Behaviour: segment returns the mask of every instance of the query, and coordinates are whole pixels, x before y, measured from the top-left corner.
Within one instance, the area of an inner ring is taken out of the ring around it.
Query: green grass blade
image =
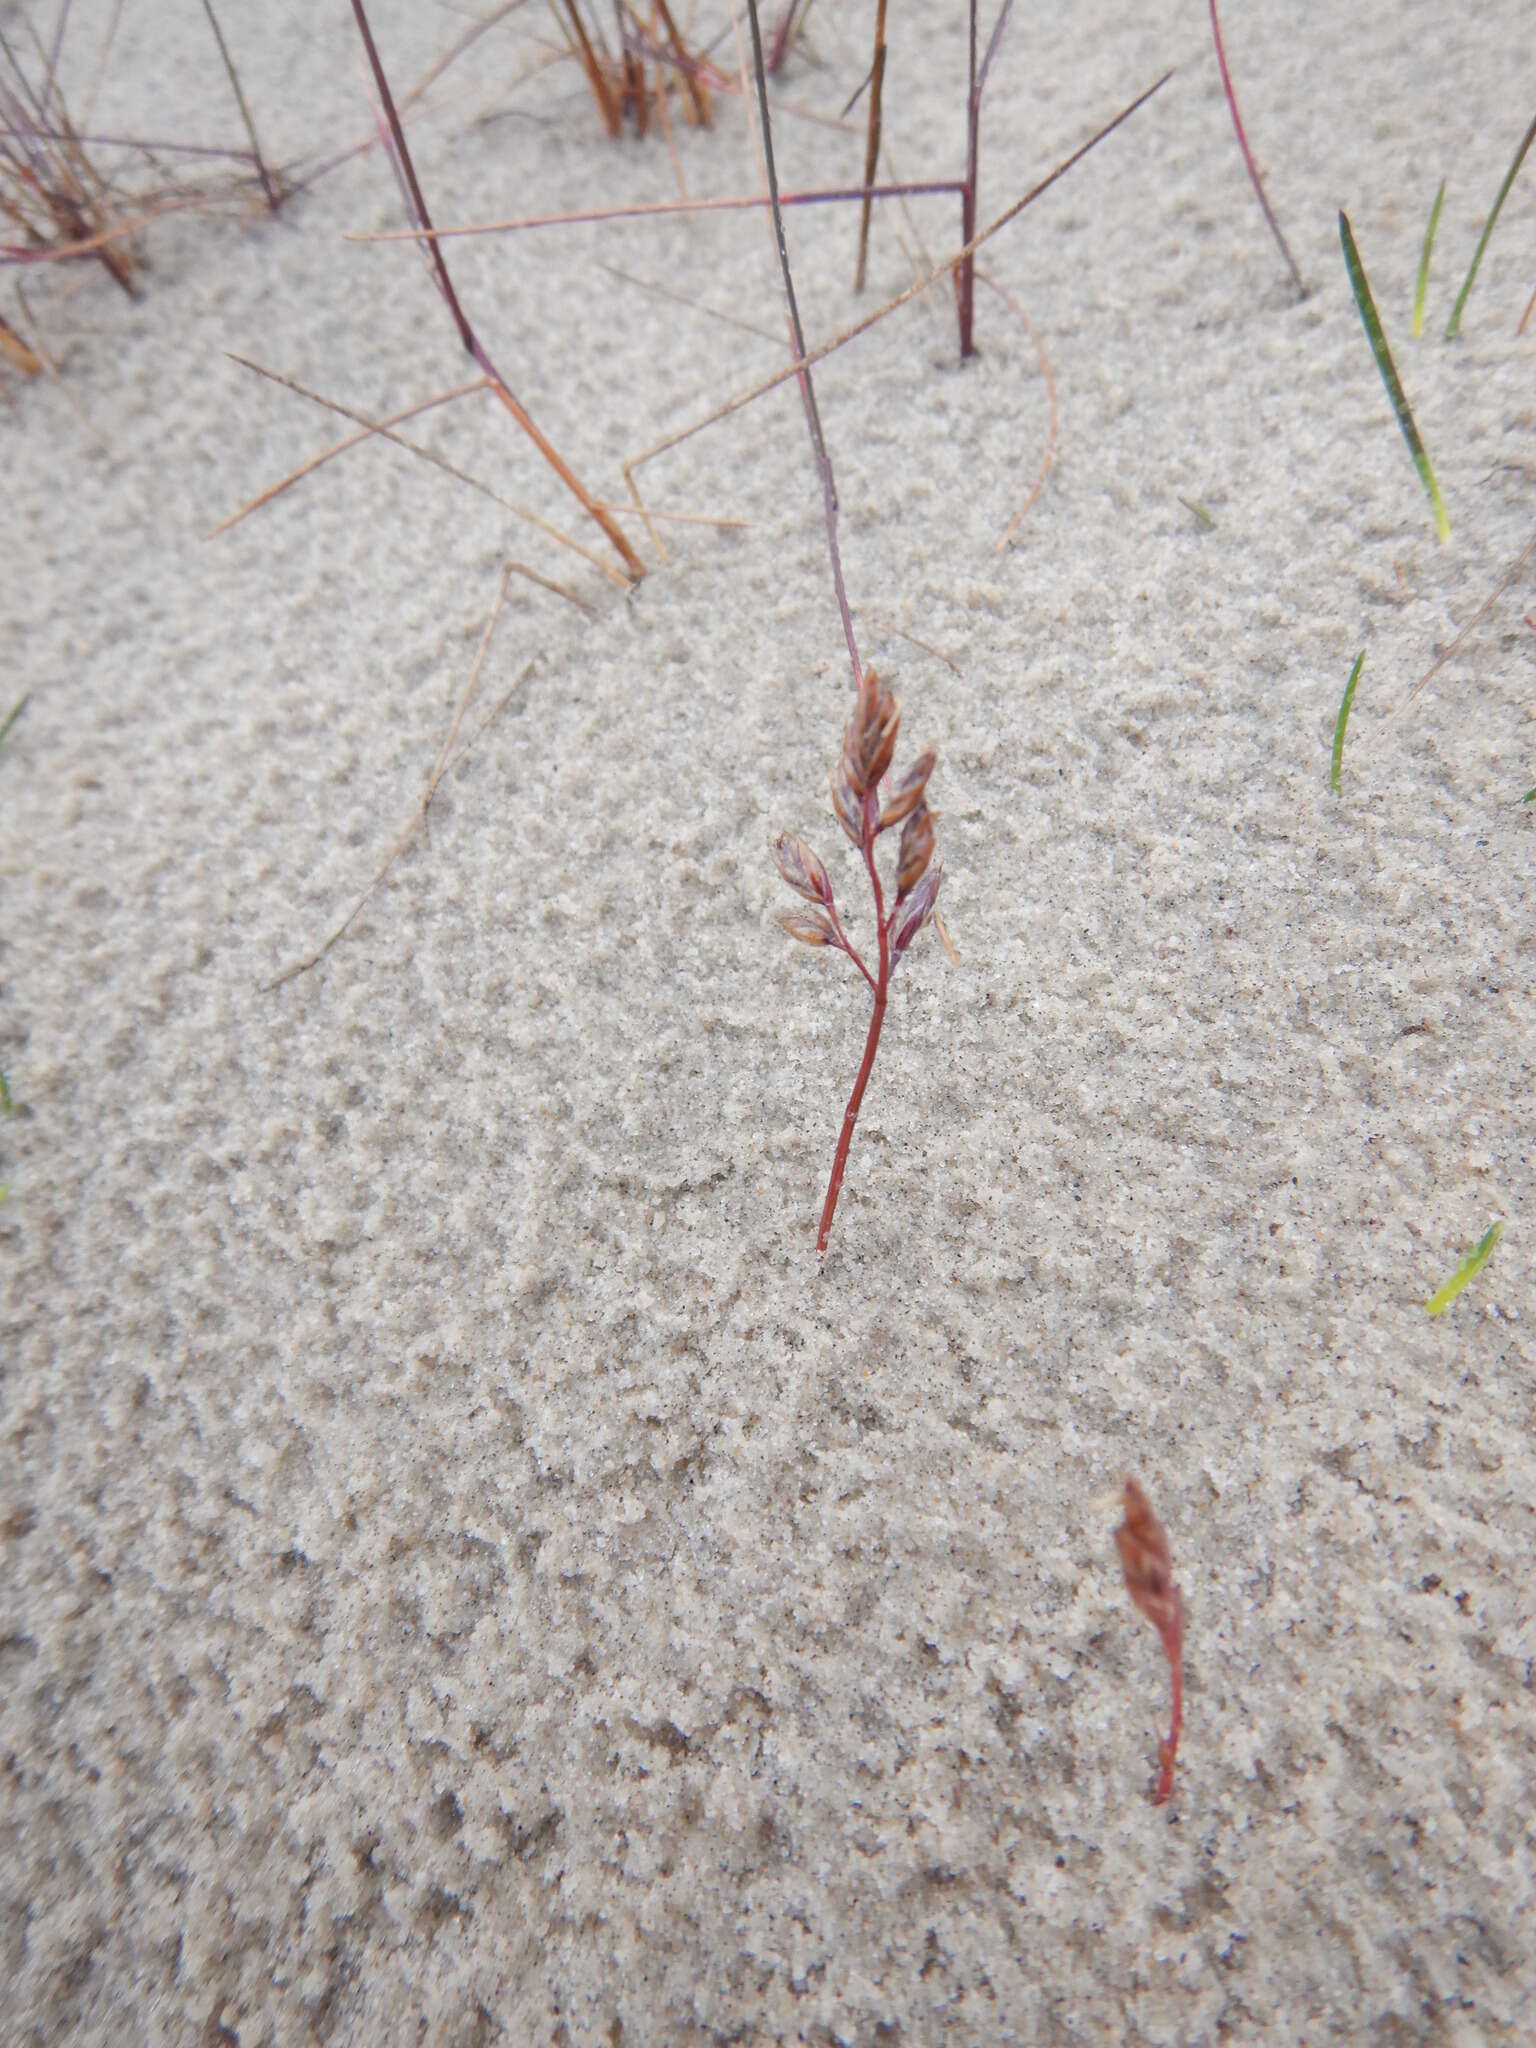
[[[1336,795],[1340,790],[1340,779],[1347,724],[1367,650],[1362,649],[1356,659],[1350,674],[1337,715],[1333,742],[1330,787]]]
[[[1432,248],[1446,189],[1446,180],[1442,179],[1435,198],[1423,242],[1415,293],[1411,338],[1420,339],[1423,327],[1426,295]]]
[[[1178,502],[1188,510],[1203,527],[1214,529],[1217,524],[1216,519],[1202,503],[1179,495]]]
[[[1438,1315],[1448,1308],[1486,1263],[1502,1234],[1503,1222],[1495,1222],[1440,1289],[1424,1304],[1429,1314]]]
[[[1536,787],[1526,793],[1521,802],[1528,804],[1536,800]]]
[[[13,1109],[13,1098],[4,1072],[0,1069],[0,1114],[10,1114]]]
[[[29,700],[29,692],[22,697],[0,723],[0,744],[4,741],[20,716]]]
[[[1407,401],[1385,337],[1347,215],[1341,210],[1339,217],[1341,243],[1355,299],[1380,372],[1408,447],[1434,510],[1438,537],[1442,543],[1449,535],[1449,524],[1439,487]]]
[[[1464,308],[1473,286],[1483,255],[1506,198],[1536,135],[1536,118],[1533,119],[1519,145],[1501,186],[1476,248],[1468,273],[1454,306],[1445,333],[1445,341],[1457,338]]]

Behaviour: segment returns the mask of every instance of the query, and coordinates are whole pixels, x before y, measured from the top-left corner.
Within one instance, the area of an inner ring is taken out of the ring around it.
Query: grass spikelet
[[[1455,1300],[1487,1262],[1502,1235],[1503,1223],[1495,1221],[1446,1282],[1424,1305],[1431,1316],[1441,1315]]]
[[[1182,1724],[1183,1698],[1182,1654],[1184,1614],[1182,1597],[1171,1576],[1171,1549],[1167,1532],[1155,1515],[1145,1491],[1134,1478],[1126,1478],[1123,1491],[1124,1522],[1114,1531],[1126,1586],[1134,1604],[1157,1628],[1169,1667],[1172,1692],[1170,1733],[1159,1745],[1160,1776],[1153,1803],[1160,1806],[1170,1797]]]
[[[1445,331],[1445,341],[1457,338],[1463,312],[1477,275],[1481,261],[1506,198],[1536,135],[1536,118],[1533,118],[1520,143],[1503,181],[1476,247],[1466,278],[1456,300]]]
[[[1330,785],[1334,795],[1340,794],[1340,780],[1347,725],[1367,650],[1362,649],[1354,662],[1337,714],[1333,740]]]
[[[1420,338],[1423,327],[1428,278],[1433,245],[1445,194],[1446,180],[1442,179],[1434,201],[1423,241],[1415,291],[1413,319],[1411,333],[1415,340]]]
[[[1376,362],[1401,429],[1432,505],[1439,541],[1444,542],[1449,536],[1449,523],[1437,481],[1405,395],[1382,326],[1347,215],[1341,210],[1339,216],[1341,243],[1354,295]]]

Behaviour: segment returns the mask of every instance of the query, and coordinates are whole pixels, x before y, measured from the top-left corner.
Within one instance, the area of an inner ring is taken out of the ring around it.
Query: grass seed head
[[[899,848],[898,871],[898,901],[905,899],[922,879],[931,862],[935,844],[932,817],[926,802],[920,802],[904,823]]]
[[[862,843],[862,813],[861,804],[848,781],[844,767],[841,761],[830,777],[833,807],[839,823],[852,844],[858,848]]]
[[[900,905],[893,923],[891,940],[893,959],[899,959],[934,913],[943,874],[942,866],[930,867],[910,897]]]
[[[826,869],[812,849],[801,838],[782,833],[772,845],[773,855],[782,879],[800,895],[813,902],[830,905],[833,899],[832,887]]]
[[[778,922],[791,938],[813,946],[836,944],[836,935],[827,917],[819,911],[804,912],[793,910],[779,914]]]
[[[882,831],[907,818],[923,801],[927,782],[936,764],[936,752],[930,750],[922,755],[892,792],[883,801],[877,828]]]
[[[842,760],[843,773],[854,794],[861,797],[887,773],[894,751],[901,711],[891,692],[880,682],[874,668],[865,669],[852,714],[845,731]]]

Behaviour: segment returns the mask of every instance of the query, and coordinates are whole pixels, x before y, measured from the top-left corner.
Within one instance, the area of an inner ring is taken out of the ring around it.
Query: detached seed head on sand
[[[818,1251],[826,1249],[852,1134],[876,1055],[892,970],[934,913],[943,872],[935,863],[934,815],[926,804],[926,788],[936,762],[934,751],[925,752],[893,788],[888,779],[900,724],[900,705],[872,667],[863,671],[831,783],[833,809],[845,833],[864,859],[873,897],[878,949],[876,972],[872,972],[846,936],[838,917],[832,884],[824,864],[804,840],[783,833],[772,846],[782,880],[817,909],[783,912],[778,921],[789,936],[807,945],[831,947],[848,955],[870,985],[874,1006],[863,1059],[841,1128],[818,1236]],[[900,823],[895,899],[888,913],[874,851],[879,835]]]
[[[1161,1805],[1171,1796],[1176,1758],[1182,1723],[1182,1652],[1184,1615],[1182,1597],[1172,1578],[1171,1549],[1167,1533],[1155,1515],[1145,1491],[1134,1478],[1126,1478],[1123,1492],[1124,1522],[1114,1531],[1126,1585],[1135,1606],[1153,1623],[1159,1633],[1170,1670],[1172,1687],[1172,1711],[1169,1737],[1159,1744],[1160,1776],[1153,1804]]]

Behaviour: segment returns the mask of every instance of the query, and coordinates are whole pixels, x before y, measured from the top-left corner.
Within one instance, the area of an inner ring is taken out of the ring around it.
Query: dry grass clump
[[[268,164],[260,148],[252,115],[211,0],[202,1],[245,133],[246,145],[227,147],[97,133],[89,125],[96,94],[108,64],[119,11],[114,11],[79,118],[66,97],[63,75],[69,8],[62,9],[51,41],[45,48],[31,20],[24,18],[25,44],[0,30],[0,267],[15,269],[83,263],[100,266],[127,296],[135,296],[140,265],[139,238],[152,221],[176,211],[227,209],[276,211],[296,187],[291,179]],[[0,317],[0,351],[10,366],[30,375],[45,366],[46,356]]]
[[[598,11],[575,0],[550,0],[551,9],[569,50],[583,70],[607,132],[617,138],[628,123],[639,136],[647,132],[653,109],[664,129],[670,129],[669,92],[679,91],[685,119],[693,126],[708,126],[711,118],[711,92],[730,84],[706,58],[689,50],[665,0],[650,0],[648,13],[627,0],[617,0],[612,23],[617,47],[607,39]]]

